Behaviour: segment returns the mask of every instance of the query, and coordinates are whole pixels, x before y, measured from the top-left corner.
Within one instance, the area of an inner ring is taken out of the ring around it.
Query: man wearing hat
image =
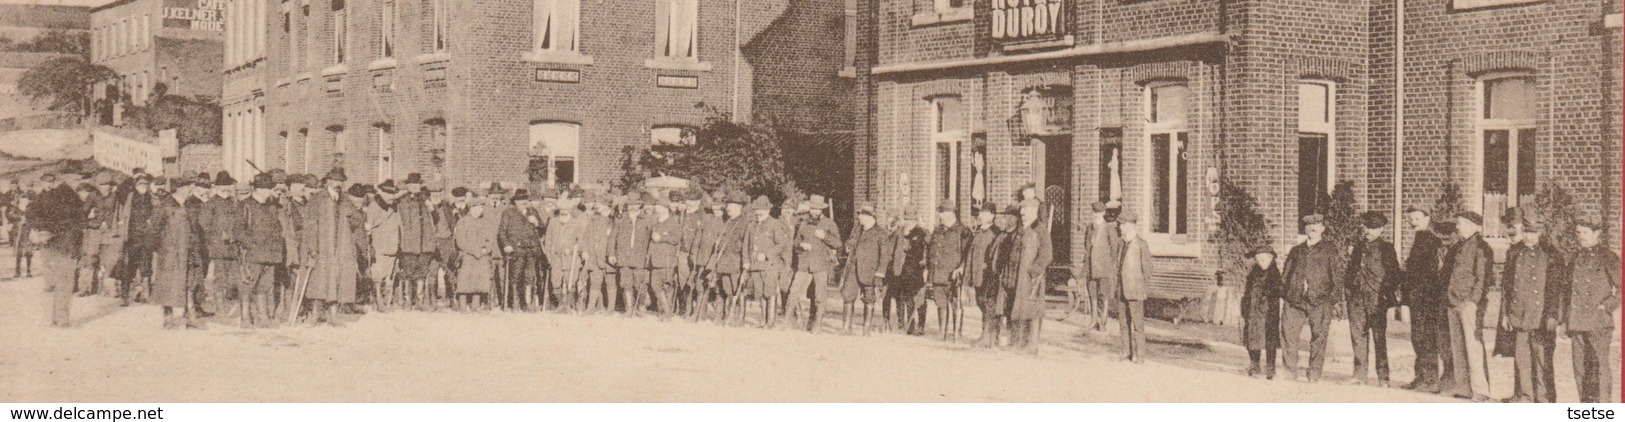
[[[460,265],[461,254],[457,249],[454,237],[455,225],[463,214],[464,205],[459,204],[466,204],[467,188],[457,187],[447,191],[443,182],[436,181],[426,185],[429,192],[428,207],[432,213],[434,228],[433,234],[435,247],[432,253],[431,262],[425,274],[426,294],[427,300],[432,301],[432,307],[438,310],[455,303],[455,298],[452,294],[457,279],[456,272]]]
[[[763,316],[762,325],[768,328],[775,326],[781,294],[788,286],[788,264],[783,257],[789,251],[793,240],[784,223],[771,217],[772,203],[766,196],[757,196],[750,206],[754,216],[749,223],[747,245],[748,256],[745,268],[748,273],[750,290],[755,298],[761,301]]]
[[[917,321],[914,309],[914,296],[924,288],[927,232],[920,225],[918,212],[904,211],[897,230],[892,232],[892,257],[889,277],[886,278],[881,311],[888,324],[883,328],[889,330],[895,326],[912,335],[923,335],[923,321]],[[891,312],[894,306],[896,310],[895,321]]]
[[[795,230],[795,266],[796,274],[792,281],[786,305],[791,315],[805,315],[805,326],[807,330],[816,332],[830,278],[830,274],[837,264],[837,252],[844,243],[833,220],[823,217],[829,206],[822,195],[812,195],[805,204],[809,211],[806,217]],[[804,307],[808,298],[812,299],[810,307]]]
[[[1400,286],[1403,303],[1409,308],[1411,319],[1411,341],[1416,357],[1414,368],[1415,377],[1412,383],[1405,385],[1407,389],[1437,393],[1442,371],[1448,366],[1449,352],[1447,307],[1443,298],[1443,281],[1439,273],[1440,259],[1445,250],[1441,237],[1433,229],[1433,223],[1429,212],[1420,208],[1411,207],[1405,213],[1413,231],[1413,242],[1408,253]]]
[[[1489,390],[1486,363],[1487,358],[1481,336],[1478,309],[1490,282],[1494,262],[1492,250],[1482,237],[1483,216],[1468,210],[1457,215],[1456,226],[1457,235],[1461,240],[1451,247],[1444,260],[1442,273],[1447,277],[1446,299],[1450,310],[1449,319],[1453,360],[1456,364],[1454,397],[1487,402]]]
[[[274,198],[275,185],[269,174],[261,173],[253,177],[250,185],[254,190],[249,200],[243,203],[241,252],[242,276],[238,281],[240,324],[246,328],[252,324],[264,327],[274,326],[274,319],[271,315],[270,295],[275,284],[278,268],[287,263],[286,244],[282,225],[285,214],[282,204]]]
[[[670,207],[677,226],[677,262],[673,271],[673,279],[671,304],[673,312],[680,317],[692,316],[694,302],[690,300],[698,285],[694,264],[697,259],[692,252],[694,243],[703,243],[698,236],[700,199],[697,188],[686,190],[674,190],[669,193]]]
[[[304,297],[313,301],[311,324],[324,323],[335,326],[342,325],[338,319],[339,308],[355,302],[358,277],[362,268],[361,263],[371,252],[362,250],[362,246],[368,243],[365,214],[356,203],[365,198],[365,189],[356,184],[346,191],[342,189],[347,179],[342,168],[333,168],[323,179],[327,189],[312,198],[308,206],[314,214],[309,223],[313,229],[311,234],[318,243],[313,252],[315,258]]]
[[[397,262],[396,280],[400,287],[406,306],[422,308],[427,304],[425,282],[436,245],[434,216],[434,212],[429,203],[429,192],[425,190],[421,174],[417,173],[409,173],[402,181],[403,190],[401,196],[394,204],[400,227],[399,236],[399,246],[395,257]]]
[[[228,305],[228,301],[236,300],[239,293],[235,291],[242,276],[238,256],[242,234],[245,229],[241,206],[235,196],[235,181],[227,171],[220,171],[212,181],[214,197],[204,200],[201,210],[200,225],[204,232],[207,260],[203,304],[205,317],[222,312],[236,312],[235,308]]]
[[[583,215],[582,247],[580,253],[585,276],[587,309],[594,312],[614,312],[616,302],[620,295],[618,282],[614,277],[614,268],[608,262],[613,237],[614,221],[610,219],[611,210],[606,202],[608,197],[596,193],[584,197],[583,202],[588,208]]]
[[[1010,294],[1011,304],[1008,316],[1011,330],[1011,345],[1028,353],[1037,353],[1039,331],[1038,320],[1043,318],[1045,273],[1052,260],[1051,238],[1043,222],[1039,221],[1041,202],[1034,197],[1028,197],[1019,203],[1019,209],[1021,221],[1020,233],[1019,276]]]
[[[201,329],[205,326],[196,319],[198,311],[193,305],[193,292],[201,283],[203,276],[198,269],[206,265],[205,240],[200,238],[202,232],[198,219],[201,202],[191,190],[204,188],[193,187],[194,178],[183,177],[174,180],[172,192],[163,198],[154,198],[161,203],[155,205],[151,223],[156,243],[162,246],[155,249],[150,289],[151,293],[150,302],[161,307],[163,314],[163,327],[167,329],[188,328]],[[174,314],[177,308],[182,313],[178,316]]]
[[[1395,305],[1399,269],[1397,257],[1392,243],[1383,238],[1388,221],[1386,216],[1376,211],[1369,211],[1361,215],[1364,237],[1354,245],[1344,278],[1346,307],[1351,329],[1350,333],[1354,354],[1353,384],[1367,384],[1367,358],[1375,354],[1375,366],[1378,386],[1388,387],[1390,383],[1387,345],[1386,341],[1387,309]]]
[[[156,234],[151,224],[155,203],[151,177],[143,174],[135,178],[131,192],[124,196],[122,206],[126,233],[123,245],[122,258],[114,268],[112,276],[119,283],[121,306],[127,306],[133,298],[146,296],[146,289],[137,287],[139,279],[151,276],[151,267],[152,253],[157,248]]]
[[[578,210],[574,207],[562,206],[554,210],[542,239],[541,246],[548,264],[548,286],[551,294],[557,296],[561,307],[574,311],[580,311],[584,309],[585,290],[582,282],[581,253],[581,244],[586,241],[581,236],[584,230],[583,222],[577,216]]]
[[[970,238],[965,260],[965,268],[962,285],[972,291],[968,294],[982,311],[983,317],[986,322],[988,310],[980,299],[981,293],[987,285],[995,284],[990,275],[992,265],[990,254],[995,240],[999,233],[993,226],[998,213],[995,205],[990,202],[984,202],[975,215],[975,226],[970,229]],[[984,321],[984,340],[989,327]],[[990,347],[993,344],[979,344],[979,346]],[[968,295],[956,292],[962,297]],[[959,323],[956,320],[956,334]]]
[[[713,260],[713,270],[717,275],[716,280],[725,301],[722,314],[722,321],[726,324],[742,324],[744,320],[745,281],[748,276],[750,224],[750,218],[744,215],[749,198],[743,192],[735,192],[728,195],[721,235],[717,247],[719,251]]]
[[[1107,221],[1107,208],[1105,203],[1095,202],[1091,206],[1092,215],[1090,224],[1083,225],[1080,238],[1083,242],[1081,261],[1073,265],[1073,278],[1080,282],[1085,282],[1090,296],[1090,308],[1092,316],[1092,328],[1098,332],[1105,329],[1111,305],[1117,302],[1116,279],[1118,265],[1116,252],[1122,242],[1119,230],[1115,227],[1116,223]]]
[[[1284,263],[1283,279],[1286,284],[1286,306],[1282,313],[1283,336],[1283,362],[1289,376],[1300,381],[1317,382],[1322,376],[1333,309],[1336,301],[1338,282],[1344,273],[1341,268],[1342,254],[1334,244],[1324,238],[1325,227],[1323,215],[1313,214],[1302,218],[1303,230],[1307,239],[1290,250]],[[1299,353],[1304,347],[1301,333],[1307,325],[1310,335],[1308,368],[1306,374],[1299,365]]]
[[[1560,314],[1557,322],[1564,326],[1572,346],[1575,378],[1581,402],[1613,402],[1617,397],[1611,382],[1614,368],[1610,350],[1621,301],[1620,257],[1601,242],[1603,226],[1595,216],[1586,216],[1576,220],[1575,230],[1580,249],[1573,254],[1566,278],[1568,285],[1559,291],[1563,301],[1558,306]]]
[[[1120,311],[1121,336],[1124,346],[1126,359],[1136,363],[1143,363],[1145,351],[1144,316],[1144,301],[1149,298],[1149,284],[1155,267],[1147,241],[1142,237],[1136,213],[1124,212],[1117,218],[1117,224],[1122,241],[1119,245],[1115,261],[1119,263],[1119,269],[1115,278],[1118,284],[1116,290],[1120,296],[1118,307]]]
[[[693,321],[709,317],[713,298],[721,295],[714,270],[715,263],[719,258],[725,225],[726,209],[719,199],[714,199],[708,194],[696,190],[689,197],[698,199],[699,203],[690,216],[687,250],[691,260],[692,273],[687,280],[689,291],[684,297],[687,303],[686,310]]]
[[[927,238],[926,264],[927,288],[915,295],[916,317],[923,328],[925,318],[927,294],[935,304],[938,324],[942,331],[943,340],[948,340],[957,334],[953,328],[953,312],[958,310],[958,286],[962,283],[970,232],[959,222],[953,202],[945,201],[937,206],[937,225]]]
[[[112,270],[117,264],[122,253],[123,242],[125,235],[123,218],[120,207],[121,201],[119,197],[124,192],[115,192],[115,183],[112,173],[102,172],[93,176],[93,184],[86,186],[89,195],[82,198],[89,209],[80,263],[79,283],[82,294],[100,293],[104,295],[114,294],[116,284],[111,275]]]
[[[673,216],[671,211],[672,203],[652,196],[646,196],[652,203],[648,204],[654,215],[649,223],[650,227],[650,242],[648,247],[650,292],[662,320],[669,318],[673,311],[673,291],[676,282],[675,277],[683,242],[683,228],[679,219]]]
[[[1535,214],[1524,214],[1520,226],[1523,232],[1519,243],[1511,246],[1507,252],[1502,285],[1503,299],[1500,318],[1501,335],[1512,334],[1516,385],[1515,395],[1507,402],[1533,403],[1555,403],[1555,378],[1552,373],[1556,326],[1558,321],[1558,306],[1561,302],[1560,283],[1567,268],[1563,263],[1563,254],[1544,237],[1545,223]]]
[[[53,293],[52,312],[52,327],[67,327],[70,323],[69,319],[76,263],[80,251],[86,214],[84,210],[85,205],[72,188],[61,182],[51,172],[41,175],[40,185],[44,189],[26,210],[31,244],[43,244],[40,254],[44,262],[46,284]]]
[[[498,206],[501,211],[497,242],[507,260],[503,261],[508,281],[503,285],[504,291],[498,292],[502,297],[499,301],[508,307],[530,311],[537,310],[538,304],[533,297],[541,277],[542,247],[540,234],[536,226],[529,222],[523,206]],[[515,192],[513,199],[516,203],[524,204],[530,200],[529,192]]]
[[[636,316],[641,316],[648,304],[646,300],[649,289],[649,249],[651,224],[648,217],[643,214],[643,206],[646,202],[653,202],[652,196],[645,194],[637,196],[630,196],[625,201],[622,214],[614,226],[612,247],[609,259],[619,276],[620,297],[624,304],[627,313]]]
[[[853,226],[846,245],[847,261],[841,283],[844,309],[843,326],[846,333],[852,333],[852,317],[855,301],[861,298],[863,302],[863,334],[868,335],[869,321],[873,312],[872,306],[876,300],[876,290],[883,281],[890,263],[892,255],[886,247],[889,233],[878,224],[875,207],[867,203],[860,203],[857,207],[857,224]]]

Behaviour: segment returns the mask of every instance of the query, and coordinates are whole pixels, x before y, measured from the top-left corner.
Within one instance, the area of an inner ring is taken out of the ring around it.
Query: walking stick
[[[295,294],[292,300],[288,317],[288,323],[291,325],[297,323],[297,317],[302,307],[304,296],[308,287],[309,279],[313,268],[308,266],[301,268],[301,272],[296,278],[296,283]]]

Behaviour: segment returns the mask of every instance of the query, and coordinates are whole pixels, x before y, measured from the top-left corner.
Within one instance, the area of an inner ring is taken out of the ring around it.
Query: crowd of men
[[[245,329],[296,323],[342,325],[340,314],[398,310],[482,312],[497,309],[531,312],[614,313],[700,320],[774,327],[783,321],[817,333],[827,294],[839,294],[842,309],[841,331],[926,333],[930,304],[943,339],[960,339],[966,303],[979,307],[983,320],[978,346],[1036,351],[1051,253],[1051,212],[1028,185],[1004,209],[987,202],[961,218],[954,203],[942,203],[933,214],[891,212],[856,203],[856,221],[844,237],[833,220],[832,204],[820,195],[780,199],[695,189],[626,193],[593,185],[512,190],[496,183],[475,189],[426,182],[417,174],[373,185],[349,182],[341,167],[320,176],[264,171],[243,185],[226,173],[122,177],[113,173],[44,175],[25,191],[15,180],[0,191],[17,256],[17,276],[32,275],[32,255],[40,253],[53,300],[53,325],[67,325],[71,294],[102,294],[163,307],[163,327],[203,329],[210,322],[234,321]],[[1407,388],[1488,401],[1487,354],[1480,327],[1488,289],[1499,284],[1502,296],[1497,353],[1515,356],[1517,389],[1512,401],[1554,401],[1552,355],[1559,331],[1571,338],[1582,401],[1602,401],[1611,393],[1610,341],[1620,300],[1620,258],[1600,241],[1602,223],[1582,218],[1573,228],[1580,248],[1565,255],[1552,245],[1540,214],[1508,212],[1513,244],[1496,284],[1493,252],[1481,233],[1483,218],[1468,211],[1436,224],[1426,210],[1407,211],[1415,240],[1402,264],[1385,233],[1389,220],[1377,211],[1361,215],[1364,237],[1341,248],[1325,238],[1326,219],[1315,214],[1301,220],[1306,237],[1278,263],[1272,247],[1254,249],[1242,299],[1243,337],[1254,377],[1275,378],[1277,348],[1290,379],[1313,382],[1322,378],[1331,319],[1340,305],[1350,321],[1355,383],[1366,383],[1373,356],[1378,385],[1388,386],[1387,311],[1401,305],[1409,306],[1417,377]],[[1099,202],[1075,235],[1083,246],[1070,276],[1088,292],[1095,330],[1101,330],[1116,309],[1125,360],[1144,362],[1144,309],[1155,264],[1134,212]],[[1308,346],[1307,368],[1299,365],[1299,352]]]
[[[1347,315],[1354,354],[1352,383],[1367,384],[1373,356],[1378,386],[1390,386],[1386,338],[1388,310],[1401,305],[1409,306],[1416,378],[1404,388],[1488,402],[1489,380],[1486,362],[1492,354],[1514,357],[1516,390],[1510,402],[1555,402],[1553,355],[1558,332],[1566,333],[1572,344],[1575,379],[1583,402],[1613,401],[1611,349],[1616,309],[1620,306],[1620,259],[1601,239],[1603,227],[1598,220],[1581,218],[1572,230],[1580,248],[1566,255],[1554,246],[1542,215],[1509,211],[1505,224],[1511,228],[1511,245],[1496,284],[1494,251],[1484,238],[1482,215],[1466,211],[1437,223],[1425,210],[1409,209],[1406,215],[1414,231],[1414,241],[1402,266],[1392,242],[1384,238],[1389,222],[1386,216],[1374,211],[1361,215],[1364,237],[1341,249],[1325,238],[1325,218],[1315,214],[1302,219],[1306,240],[1292,248],[1278,266],[1274,249],[1262,247],[1249,252],[1252,263],[1243,295],[1243,340],[1250,353],[1250,376],[1274,378],[1277,347],[1289,378],[1312,382],[1321,379],[1333,309],[1341,303]],[[1490,287],[1501,286],[1500,315],[1485,315]],[[1495,345],[1485,346],[1480,321],[1489,321],[1498,332]],[[1310,331],[1308,368],[1298,365],[1305,326]]]
[[[1003,210],[988,203],[962,220],[952,204],[942,204],[934,215],[878,210],[871,204],[857,204],[855,224],[844,237],[834,222],[832,204],[820,195],[788,197],[775,203],[767,197],[692,189],[626,193],[593,185],[523,189],[495,183],[476,189],[425,182],[418,173],[374,185],[349,182],[342,167],[320,176],[271,170],[240,184],[228,174],[187,173],[171,178],[111,173],[44,175],[26,191],[13,182],[4,193],[19,259],[16,276],[33,275],[29,255],[41,244],[48,289],[56,292],[52,324],[67,325],[72,294],[119,297],[123,304],[148,303],[163,307],[163,328],[205,329],[209,323],[234,323],[248,329],[298,323],[342,325],[340,314],[400,310],[479,312],[493,310],[643,314],[744,325],[748,318],[768,328],[787,320],[808,331],[819,331],[825,297],[838,292],[843,306],[842,332],[899,331],[923,336],[930,303],[944,339],[962,335],[965,298],[984,310],[984,347],[1000,347],[1002,333],[1014,347],[1032,352],[1043,308],[1043,278],[1050,261],[1049,222],[1039,222],[1042,205],[1031,186]]]

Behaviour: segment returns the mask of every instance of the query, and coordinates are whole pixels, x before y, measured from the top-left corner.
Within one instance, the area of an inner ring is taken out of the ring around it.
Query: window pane
[[[1156,134],[1151,137],[1153,172],[1153,196],[1152,200],[1153,216],[1152,231],[1156,233],[1168,233],[1170,209],[1169,199],[1170,175],[1170,134]]]
[[[1176,214],[1176,229],[1175,234],[1188,234],[1188,195],[1187,191],[1189,175],[1188,157],[1188,134],[1181,131],[1178,135],[1178,141],[1175,146],[1177,174],[1174,180],[1175,201],[1172,206]]]
[[[1322,211],[1323,200],[1328,198],[1327,194],[1329,187],[1329,155],[1327,134],[1299,133],[1298,183],[1298,202],[1299,218]]]
[[[944,143],[936,143],[935,148],[936,192],[936,202],[951,201],[955,199],[952,194],[954,188],[958,181],[953,178],[954,168],[957,163],[952,152],[952,144]]]
[[[1151,93],[1151,122],[1162,124],[1180,124],[1186,121],[1186,110],[1189,93],[1189,88],[1184,85],[1167,85],[1154,88]]]
[[[1323,84],[1311,83],[1301,83],[1299,87],[1299,115],[1298,119],[1300,132],[1306,128],[1322,127],[1329,122],[1329,108],[1328,101],[1329,87]]]
[[[1484,98],[1485,118],[1492,119],[1523,120],[1535,120],[1535,104],[1534,77],[1518,77],[1489,80],[1484,82]]]
[[[541,123],[531,125],[531,150],[533,155],[558,156],[577,156],[579,137],[579,125],[572,123],[556,123]]]
[[[1489,130],[1484,132],[1484,157],[1483,190],[1485,195],[1495,194],[1504,198],[1508,193],[1508,179],[1510,175],[1509,158],[1509,132],[1505,130]]]
[[[1098,168],[1100,172],[1098,179],[1099,201],[1104,202],[1109,202],[1120,198],[1121,180],[1121,164],[1122,132],[1120,128],[1102,129],[1101,134],[1102,142]]]
[[[561,185],[575,183],[575,161],[574,157],[557,157],[554,162],[555,168],[555,183]]]
[[[1518,130],[1517,146],[1518,150],[1518,176],[1516,182],[1518,196],[1518,204],[1525,204],[1525,198],[1531,198],[1536,192],[1536,142],[1536,128],[1527,128]]]

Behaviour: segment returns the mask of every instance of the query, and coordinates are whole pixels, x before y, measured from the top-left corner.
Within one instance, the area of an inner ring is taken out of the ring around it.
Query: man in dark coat
[[[647,306],[647,295],[649,291],[649,259],[650,219],[643,214],[644,201],[653,197],[632,196],[627,200],[620,216],[614,226],[612,250],[608,261],[617,268],[621,297],[626,309],[626,313],[640,317]]]
[[[128,193],[116,190],[115,181],[110,173],[105,172],[94,175],[94,186],[87,185],[89,195],[83,198],[88,209],[87,226],[80,263],[79,283],[83,294],[99,293],[104,295],[113,294],[116,287],[111,272],[121,258],[125,236],[125,217],[122,213],[122,197]]]
[[[964,268],[964,280],[961,284],[970,289],[969,296],[981,310],[985,321],[988,311],[980,300],[981,296],[979,292],[989,283],[992,263],[990,259],[994,242],[999,233],[993,226],[997,215],[996,207],[991,203],[984,203],[982,207],[977,211],[975,227],[970,230]],[[987,325],[984,321],[984,333],[987,332]],[[989,344],[979,344],[979,346],[992,346]],[[954,293],[963,296],[967,295],[959,292]]]
[[[1500,321],[1501,335],[1512,334],[1516,381],[1516,393],[1507,401],[1526,403],[1535,402],[1550,403],[1555,401],[1555,378],[1553,374],[1553,353],[1555,346],[1555,331],[1558,321],[1558,308],[1561,303],[1561,280],[1566,269],[1561,252],[1543,239],[1544,223],[1539,216],[1532,214],[1522,215],[1521,242],[1509,247],[1503,278],[1503,301]]]
[[[55,174],[47,173],[41,176],[40,182],[44,189],[27,210],[27,215],[32,243],[44,245],[40,252],[45,265],[45,281],[53,293],[52,312],[52,325],[56,327],[66,327],[70,325],[70,309],[75,279],[76,260],[79,256],[85,220],[84,204],[78,195],[65,183],[58,180]]]
[[[959,286],[963,281],[964,270],[967,250],[969,246],[969,230],[959,222],[953,202],[944,202],[937,207],[937,216],[938,224],[928,237],[926,258],[927,278],[927,288],[915,295],[916,318],[922,332],[925,324],[926,302],[927,294],[935,304],[937,311],[937,318],[943,339],[947,340],[956,334],[952,328],[953,312],[957,312]]]
[[[877,298],[876,290],[881,283],[890,264],[892,254],[885,248],[889,235],[884,228],[880,227],[874,206],[870,204],[858,204],[857,215],[858,224],[854,225],[846,243],[847,260],[842,277],[842,292],[844,305],[844,330],[848,333],[852,333],[852,314],[857,300],[863,299],[863,334],[868,335],[869,320],[873,312],[872,306]]]
[[[1621,302],[1620,257],[1599,241],[1604,227],[1595,217],[1585,217],[1576,222],[1576,233],[1580,247],[1571,260],[1561,303],[1559,322],[1564,325],[1572,346],[1575,378],[1582,402],[1612,402],[1616,397],[1611,380],[1614,369],[1610,355],[1611,341]]]
[[[204,316],[229,311],[228,301],[236,298],[238,292],[234,292],[242,273],[239,266],[238,251],[245,222],[242,218],[242,208],[235,196],[235,181],[228,172],[220,171],[213,180],[213,197],[204,200],[200,224],[205,234],[205,245],[208,260],[204,290]]]
[[[1402,301],[1410,309],[1412,346],[1416,356],[1413,382],[1404,387],[1408,389],[1431,392],[1438,392],[1442,371],[1446,366],[1449,358],[1447,309],[1443,299],[1442,280],[1439,275],[1440,256],[1444,253],[1443,241],[1433,230],[1432,219],[1427,211],[1411,207],[1406,214],[1414,231],[1412,244],[1406,259],[1401,284]]]
[[[649,260],[649,274],[651,294],[661,319],[669,319],[673,310],[672,292],[676,286],[677,268],[684,238],[682,221],[671,213],[672,202],[652,198],[654,215],[650,224],[650,234],[648,250]]]
[[[1343,255],[1333,243],[1324,239],[1324,217],[1317,213],[1302,218],[1307,241],[1293,247],[1286,258],[1283,279],[1286,285],[1286,306],[1282,314],[1283,336],[1283,364],[1294,379],[1315,383],[1321,378],[1333,309],[1335,305],[1339,277],[1343,274]],[[1311,333],[1309,348],[1310,356],[1307,374],[1298,365],[1299,351],[1303,349],[1301,334],[1306,325]]]
[[[197,310],[191,303],[194,297],[193,292],[202,279],[206,264],[206,254],[202,229],[198,222],[201,211],[201,202],[193,192],[194,189],[207,191],[206,187],[193,186],[193,178],[184,177],[174,180],[173,192],[160,199],[155,198],[154,212],[151,221],[156,240],[162,246],[154,250],[150,302],[163,308],[163,328],[168,329],[186,328],[203,329],[205,325],[196,320]],[[174,312],[178,307],[182,312],[178,318]]]
[[[1456,366],[1453,397],[1470,398],[1476,401],[1488,401],[1489,388],[1487,374],[1485,349],[1482,342],[1478,310],[1479,304],[1490,284],[1494,260],[1492,251],[1481,235],[1482,216],[1473,212],[1463,212],[1456,217],[1456,230],[1461,240],[1450,249],[1443,264],[1442,273],[1447,277],[1446,299],[1450,309],[1449,318],[1451,341],[1451,352]]]
[[[924,285],[926,241],[927,232],[919,226],[919,219],[913,212],[903,211],[900,226],[891,234],[892,258],[882,304],[882,314],[886,322],[885,329],[889,330],[895,327],[913,335],[919,334],[914,324],[913,297]]]
[[[269,298],[276,279],[278,268],[288,262],[282,223],[284,212],[282,204],[272,196],[274,185],[269,174],[261,173],[253,177],[251,186],[254,190],[249,200],[244,203],[241,229],[242,263],[242,276],[239,280],[240,324],[245,327],[255,324],[264,327],[274,326],[274,318],[270,316],[271,304]]]
[[[126,239],[123,245],[123,257],[115,267],[112,276],[119,282],[121,306],[127,306],[131,301],[139,298],[144,300],[149,293],[141,280],[151,276],[152,270],[152,255],[157,246],[157,234],[152,225],[155,198],[152,192],[152,177],[144,175],[136,176],[131,193],[123,198],[126,220]]]
[[[1365,237],[1354,245],[1344,278],[1345,297],[1354,354],[1354,370],[1351,382],[1357,384],[1367,384],[1367,358],[1375,354],[1375,368],[1379,386],[1388,387],[1390,381],[1387,345],[1386,341],[1387,309],[1395,303],[1394,298],[1399,269],[1397,257],[1392,244],[1382,237],[1388,222],[1387,216],[1375,211],[1368,211],[1361,216]]]
[[[402,181],[404,196],[395,204],[400,223],[399,247],[396,257],[398,264],[396,276],[397,283],[407,292],[406,296],[407,306],[422,308],[428,300],[425,285],[436,246],[434,210],[428,202],[429,193],[424,189],[422,177],[419,173],[411,173]]]
[[[1253,261],[1249,268],[1242,298],[1243,324],[1243,344],[1248,351],[1250,363],[1247,375],[1256,378],[1274,379],[1276,372],[1277,352],[1280,346],[1280,313],[1282,293],[1282,282],[1280,269],[1276,262],[1276,252],[1271,246],[1261,245],[1250,251],[1248,255]],[[1260,363],[1261,356],[1265,360],[1262,369]]]
[[[1118,302],[1116,288],[1118,283],[1116,279],[1119,255],[1114,254],[1122,241],[1120,232],[1116,226],[1116,222],[1107,220],[1108,208],[1105,203],[1097,202],[1092,204],[1091,224],[1083,225],[1079,238],[1083,241],[1081,259],[1073,265],[1073,279],[1087,287],[1092,328],[1097,332],[1105,329],[1111,305]]]
[[[1009,206],[994,218],[996,234],[990,245],[987,259],[989,263],[987,275],[977,293],[978,303],[983,315],[983,333],[978,342],[978,347],[989,348],[1000,348],[1000,332],[1008,332],[1007,317],[1009,313],[1008,303],[1009,293],[1021,276],[1020,257],[1022,247],[1021,230],[1019,219],[1019,207]]]
[[[1014,286],[1009,289],[1010,308],[1008,316],[1011,330],[1011,346],[1027,353],[1038,352],[1039,323],[1043,316],[1045,277],[1049,265],[1052,261],[1052,246],[1046,222],[1040,221],[1042,202],[1030,196],[1019,203],[1021,220],[1020,235],[1019,275]]]
[[[540,272],[543,255],[540,233],[528,220],[523,206],[500,206],[501,213],[498,231],[498,244],[507,259],[504,264],[509,281],[505,287],[508,291],[495,293],[506,297],[514,297],[520,303],[504,303],[511,308],[535,311],[538,305],[532,302],[531,294],[539,283],[542,276]],[[513,201],[522,204],[530,200],[529,192],[514,192]]]
[[[824,292],[828,286],[831,274],[837,263],[837,251],[843,247],[843,241],[833,220],[825,217],[825,210],[830,207],[822,195],[812,195],[808,203],[810,212],[795,231],[795,256],[796,276],[790,290],[788,306],[792,315],[799,315],[807,311],[806,330],[816,331],[823,304]],[[810,309],[802,306],[808,297],[812,299]]]
[[[777,303],[786,281],[785,277],[789,268],[783,257],[788,252],[793,241],[792,236],[785,224],[778,219],[771,218],[772,204],[766,196],[757,196],[751,205],[751,217],[748,230],[746,270],[750,278],[749,285],[755,299],[760,300],[763,313],[762,326],[770,328],[774,326],[777,313]]]

